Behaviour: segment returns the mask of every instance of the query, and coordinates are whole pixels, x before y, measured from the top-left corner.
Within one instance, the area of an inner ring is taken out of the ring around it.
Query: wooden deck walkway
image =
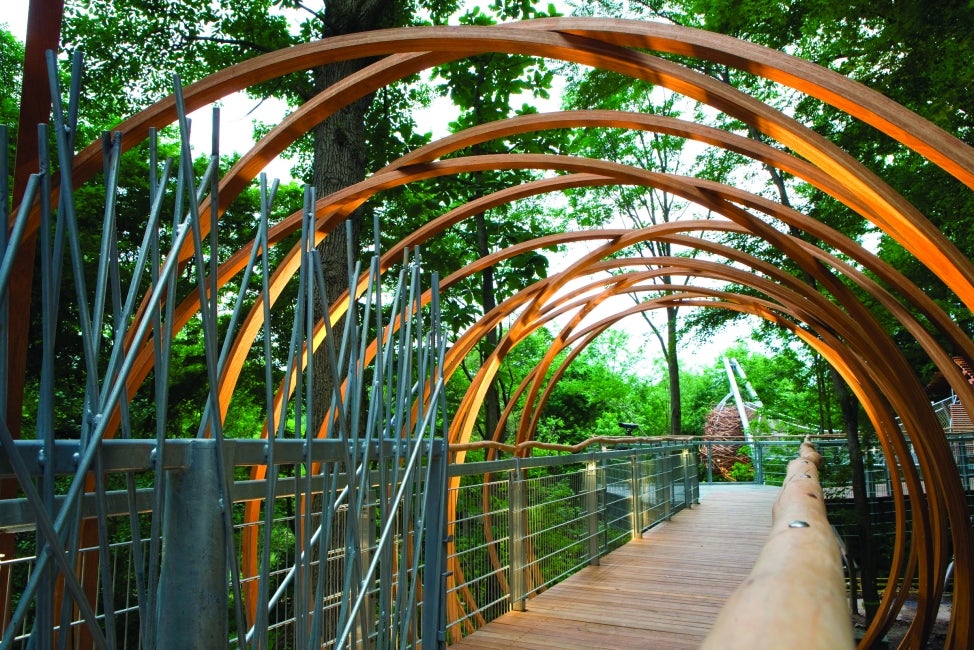
[[[771,509],[779,488],[731,485],[727,486],[701,486],[701,503],[681,512],[668,521],[601,559],[601,566],[587,568],[527,602],[527,612],[510,612],[450,647],[455,650],[514,648],[531,649],[617,650],[699,648],[727,597],[747,576],[771,527]]]

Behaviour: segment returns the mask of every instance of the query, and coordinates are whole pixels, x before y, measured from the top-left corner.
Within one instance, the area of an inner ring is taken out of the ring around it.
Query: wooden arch
[[[921,262],[935,271],[968,309],[974,309],[974,265],[913,206],[839,148],[779,112],[730,87],[644,50],[693,57],[739,68],[816,97],[868,123],[921,154],[974,189],[974,150],[884,97],[836,74],[781,53],[725,36],[662,24],[598,19],[547,19],[497,27],[438,27],[391,30],[337,37],[258,57],[215,74],[184,89],[187,109],[193,110],[242,89],[300,70],[349,58],[385,57],[307,102],[267,135],[220,181],[219,212],[285,147],[340,107],[402,77],[443,62],[487,52],[506,52],[562,59],[619,72],[669,88],[740,119],[798,155],[792,156],[701,127],[659,121],[651,127],[633,116],[557,115],[505,125],[526,130],[552,124],[610,123],[627,128],[670,129],[715,145],[742,151],[797,176],[837,198],[899,242]],[[912,468],[904,437],[890,416],[895,411],[916,443],[929,509],[914,518],[913,539],[924,598],[913,638],[922,638],[929,629],[931,608],[941,591],[947,531],[957,553],[954,608],[969,615],[952,619],[949,643],[966,648],[974,641],[971,592],[974,584],[969,513],[953,460],[928,405],[917,401],[918,381],[893,344],[878,328],[870,313],[833,274],[818,266],[824,253],[783,235],[748,212],[756,209],[786,221],[807,219],[745,193],[711,183],[626,169],[612,163],[555,157],[493,156],[435,161],[443,152],[478,137],[495,137],[486,126],[407,157],[363,182],[319,201],[318,237],[324,237],[345,214],[377,191],[420,177],[505,166],[552,169],[570,173],[570,181],[556,179],[489,199],[503,203],[526,191],[546,191],[578,184],[634,183],[655,185],[715,211],[776,246],[808,272],[845,307],[841,309],[816,291],[800,291],[778,276],[777,282],[693,265],[669,266],[666,273],[729,279],[760,289],[771,301],[724,294],[718,306],[750,312],[788,328],[827,358],[850,383],[879,432],[889,461]],[[637,240],[637,233],[622,233],[574,265],[571,272],[542,283],[499,307],[503,315],[522,310],[499,354],[491,359],[461,407],[455,438],[468,436],[487,381],[502,353],[553,313],[557,293],[569,279],[589,275],[609,250],[619,251]],[[865,256],[888,288],[862,285],[899,318],[909,315],[894,305],[900,298],[920,307],[924,317],[973,359],[971,341],[921,292],[881,262]],[[175,99],[167,98],[120,125],[126,149],[144,140],[150,127],[163,127],[175,121]],[[223,409],[229,402],[245,350],[261,316],[252,314],[237,342],[237,355],[221,381]],[[101,146],[97,142],[79,153],[72,174],[81,183],[101,170]],[[974,405],[971,389],[945,359],[944,350],[926,349],[970,408]],[[699,287],[692,292],[653,300],[654,306],[677,300],[686,305],[715,306],[714,295]],[[128,382],[133,393],[150,371],[151,355],[142,355]],[[293,254],[279,267],[274,280],[278,293],[297,267]],[[32,269],[20,267],[12,285],[15,291],[30,291]],[[244,261],[238,254],[221,267],[218,283],[221,287]],[[199,308],[191,299],[177,308],[183,323]],[[296,218],[275,228],[275,242],[296,226]],[[483,335],[483,324],[464,336],[465,346]],[[851,278],[855,269],[838,261],[831,268]],[[898,548],[904,548],[905,520],[898,520]],[[350,300],[347,295],[332,307],[335,319]],[[906,566],[905,550],[897,555],[898,566]],[[314,342],[319,345],[325,330],[320,326]],[[188,260],[192,252],[187,246],[179,257]],[[463,218],[461,209],[449,218]]]

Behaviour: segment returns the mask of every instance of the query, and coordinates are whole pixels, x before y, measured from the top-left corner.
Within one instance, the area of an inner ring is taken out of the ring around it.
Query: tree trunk
[[[500,396],[497,386],[496,377],[490,384],[485,394],[484,401],[484,438],[493,435],[501,416]],[[486,267],[482,273],[481,280],[481,297],[484,315],[488,313],[496,306],[496,297],[493,267]],[[478,253],[478,257],[483,258],[490,254],[489,238],[486,216],[482,213],[475,216],[476,238]],[[493,328],[486,333],[484,340],[485,347],[481,353],[481,362],[496,348],[498,341],[497,328]]]
[[[337,112],[314,130],[313,183],[318,199],[365,179],[367,158],[365,117],[374,95],[369,95]],[[383,18],[393,11],[393,0],[328,0],[321,34],[325,37],[366,31],[382,27]],[[317,247],[322,257],[326,295],[332,301],[348,287],[349,272],[347,250],[349,244],[344,224],[339,224]],[[314,355],[314,401],[312,407],[312,421],[316,427],[323,421],[331,402],[333,382],[328,366],[328,356],[322,352]],[[320,91],[366,66],[370,61],[360,59],[332,64],[318,69],[315,76],[315,90]],[[362,209],[351,215],[351,247],[354,255],[359,255]],[[335,330],[340,336],[343,322]],[[321,300],[315,300],[317,313]]]
[[[670,419],[670,434],[676,436],[682,435],[682,414],[679,363],[677,353],[679,340],[677,319],[678,307],[666,307],[667,321],[667,344],[666,359],[668,372],[670,405],[669,409]]]
[[[365,117],[374,96],[370,95],[338,111],[315,129],[313,147],[313,185],[318,199],[364,179],[368,164]],[[318,246],[322,261],[326,296],[329,303],[349,287],[348,247],[354,257],[359,257],[362,210],[358,210],[350,216],[352,226],[350,243],[344,224],[339,224]],[[326,0],[322,36],[328,37],[381,28],[383,19],[393,10],[393,0]],[[352,535],[352,521],[358,518],[359,513],[348,510],[344,527],[336,520],[331,531],[330,548],[345,548],[345,560],[334,562],[326,568],[322,560],[326,593],[342,593],[344,586],[345,561],[349,561],[359,540]],[[313,398],[310,406],[312,426],[318,429],[328,414],[336,379],[331,373],[327,349],[321,348],[313,355]],[[353,60],[325,66],[316,70],[314,82],[316,92],[324,89],[366,66],[368,60]],[[338,632],[337,614],[325,615],[323,634],[325,640],[334,639]],[[320,289],[316,287],[315,308],[316,320],[324,315],[321,308]],[[344,318],[335,328],[335,350],[339,349],[344,323]],[[312,509],[318,512],[333,505],[322,503],[320,495],[313,498]],[[358,535],[370,535],[372,531],[360,530]],[[339,367],[339,382],[346,372]]]

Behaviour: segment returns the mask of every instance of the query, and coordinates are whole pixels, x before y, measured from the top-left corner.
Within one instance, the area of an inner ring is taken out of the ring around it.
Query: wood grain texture
[[[836,537],[828,520],[818,471],[824,459],[807,440],[801,445],[800,456],[789,463],[787,474],[773,508],[771,532],[748,577],[727,601],[700,650],[776,650],[780,648],[804,648],[808,650],[851,650],[854,646],[851,621],[846,600],[843,565]]]
[[[674,516],[672,520],[646,532],[642,537],[603,557],[600,566],[589,567],[527,602],[527,612],[510,612],[450,647],[459,650],[503,648],[619,650],[699,648],[725,601],[747,576],[770,530],[772,506],[779,488],[743,485],[701,486],[701,503]]]

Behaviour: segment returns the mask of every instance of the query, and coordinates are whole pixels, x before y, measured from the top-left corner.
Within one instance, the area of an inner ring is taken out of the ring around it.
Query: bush
[[[737,482],[753,482],[755,475],[754,467],[749,463],[735,462],[730,471],[730,479]]]

